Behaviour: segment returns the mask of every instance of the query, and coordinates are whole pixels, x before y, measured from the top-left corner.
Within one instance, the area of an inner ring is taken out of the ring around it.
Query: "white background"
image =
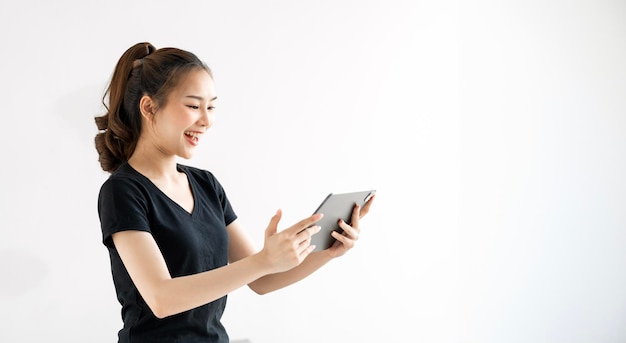
[[[108,175],[100,170],[93,141],[96,130],[93,118],[103,113],[101,98],[118,57],[132,44],[146,40],[158,47],[173,46],[193,51],[213,69],[218,96],[217,121],[190,164],[213,171],[225,187],[243,223],[260,247],[265,226],[277,208],[284,209],[283,228],[311,213],[327,193],[377,188],[378,199],[363,224],[363,235],[356,248],[301,283],[262,297],[243,287],[230,295],[224,321],[233,339],[250,338],[254,343],[333,342],[555,342],[626,342],[626,24],[626,3],[619,1],[377,1],[36,1],[1,3],[0,8],[1,151],[3,160],[0,172],[0,342],[115,342],[121,321],[96,210],[97,192]]]

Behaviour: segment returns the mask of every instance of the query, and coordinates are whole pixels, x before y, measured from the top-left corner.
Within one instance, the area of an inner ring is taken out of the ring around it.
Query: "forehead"
[[[172,95],[185,97],[189,95],[200,96],[206,99],[211,99],[215,97],[215,89],[213,79],[207,71],[203,69],[195,69],[190,71],[187,75],[182,78],[176,88],[173,90]]]

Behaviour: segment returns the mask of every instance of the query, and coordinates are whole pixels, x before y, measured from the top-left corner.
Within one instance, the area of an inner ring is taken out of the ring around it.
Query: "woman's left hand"
[[[343,255],[354,246],[359,238],[360,232],[359,220],[363,218],[369,211],[375,195],[372,195],[361,209],[360,205],[355,205],[351,218],[351,223],[349,224],[340,219],[338,225],[344,232],[340,233],[334,230],[331,234],[336,240],[330,248],[326,250],[330,257],[335,258]]]

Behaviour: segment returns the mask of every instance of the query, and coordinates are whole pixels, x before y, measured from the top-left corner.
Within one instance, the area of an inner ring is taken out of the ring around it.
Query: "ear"
[[[156,107],[156,104],[154,100],[150,97],[146,95],[144,95],[140,100],[139,108],[141,113],[144,118],[144,119],[151,120],[153,119]]]

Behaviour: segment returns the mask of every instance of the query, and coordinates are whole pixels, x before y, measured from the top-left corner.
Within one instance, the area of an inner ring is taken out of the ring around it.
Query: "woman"
[[[177,157],[188,159],[192,156],[202,137],[214,122],[216,94],[210,69],[192,53],[174,48],[157,49],[149,43],[138,43],[127,50],[118,61],[104,99],[107,114],[95,118],[99,131],[95,139],[101,167],[111,174],[102,186],[99,194],[98,207],[104,244],[108,248],[116,294],[122,306],[123,327],[119,332],[119,342],[229,342],[228,334],[220,321],[229,292],[246,285],[260,295],[292,284],[306,277],[331,260],[344,254],[354,246],[359,234],[359,219],[367,213],[372,203],[372,198],[361,208],[355,206],[350,224],[340,222],[343,233],[332,233],[337,240],[329,249],[314,253],[309,239],[320,229],[315,224],[322,215],[312,215],[279,232],[280,210],[271,218],[266,229],[263,248],[258,251],[239,222],[223,188],[215,177],[208,171],[177,163]]]

